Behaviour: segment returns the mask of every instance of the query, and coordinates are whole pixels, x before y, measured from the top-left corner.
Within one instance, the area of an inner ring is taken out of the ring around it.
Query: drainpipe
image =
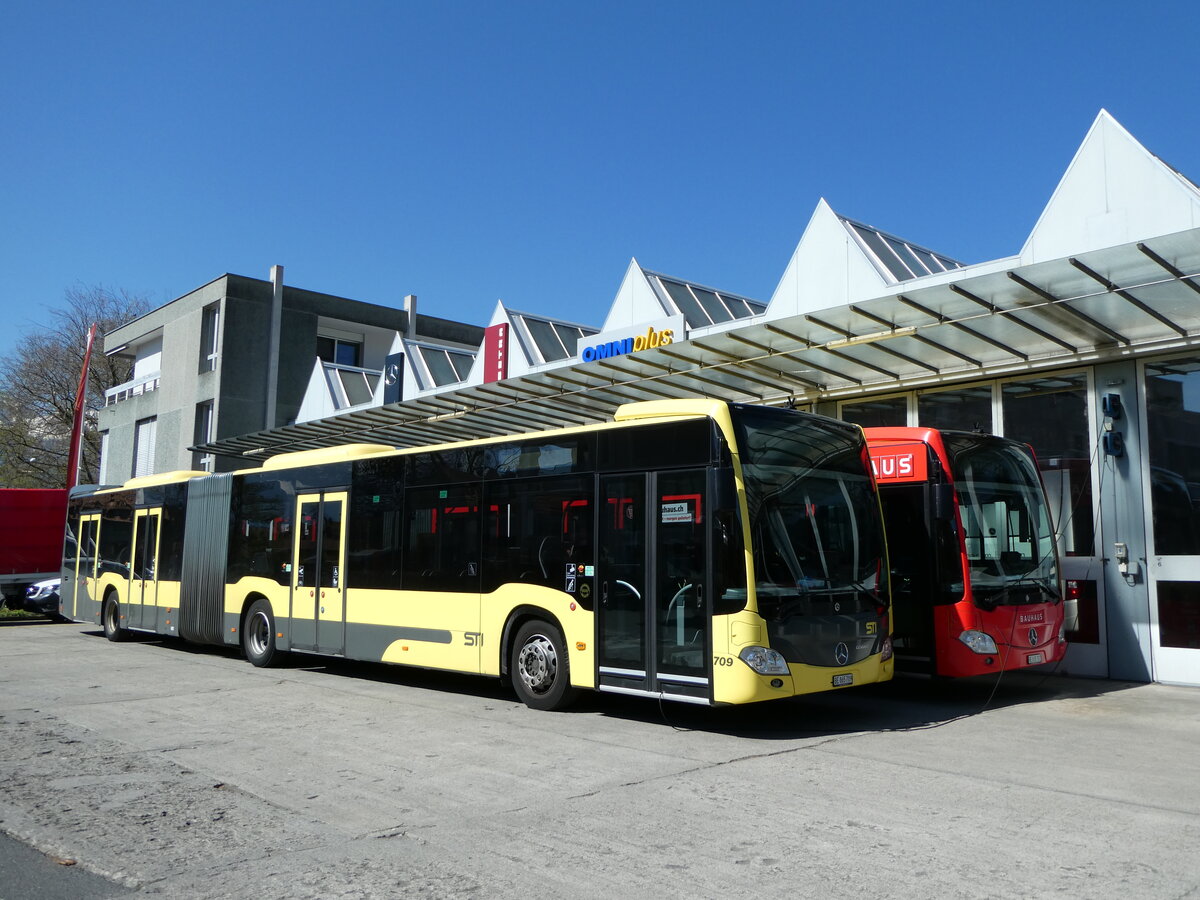
[[[265,429],[270,430],[276,428],[277,414],[277,403],[283,291],[283,266],[275,265],[270,268],[270,278],[272,285],[272,300],[267,359],[268,363],[265,420]]]

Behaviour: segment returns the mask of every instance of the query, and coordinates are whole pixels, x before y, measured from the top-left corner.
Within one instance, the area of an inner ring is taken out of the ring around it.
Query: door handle
[[[601,583],[601,606],[607,606],[609,593],[609,586],[607,580]]]

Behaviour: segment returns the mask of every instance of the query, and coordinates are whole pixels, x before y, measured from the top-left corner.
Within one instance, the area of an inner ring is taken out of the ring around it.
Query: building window
[[[109,444],[109,433],[106,429],[105,431],[100,432],[100,449],[97,479],[97,483],[102,485],[107,483]]]
[[[1145,377],[1154,553],[1160,555],[1200,555],[1200,356],[1146,364]]]
[[[1008,382],[1001,385],[1004,435],[1034,447],[1055,522],[1059,531],[1060,551],[1067,556],[1091,556],[1093,551],[1094,531],[1092,503],[1091,434],[1088,413],[1088,384],[1086,374],[1075,373]]]
[[[220,309],[219,304],[213,304],[204,308],[202,312],[201,345],[200,350],[199,369],[200,373],[215,371],[219,354],[219,329]]]
[[[992,385],[987,384],[972,387],[917,394],[917,417],[919,426],[948,430],[971,431],[994,434],[993,416]]]
[[[154,469],[157,417],[151,417],[146,419],[138,420],[135,425],[133,457],[133,478],[152,474]]]
[[[213,400],[200,403],[196,405],[193,439],[193,445],[199,446],[210,442],[213,438]],[[193,467],[198,470],[212,472],[214,459],[213,454],[196,452],[193,456]]]
[[[845,421],[865,427],[903,427],[908,425],[908,396],[876,398],[857,401],[846,401],[841,404],[839,415]]]
[[[362,342],[333,337],[318,335],[317,340],[317,356],[324,362],[343,366],[362,367]]]

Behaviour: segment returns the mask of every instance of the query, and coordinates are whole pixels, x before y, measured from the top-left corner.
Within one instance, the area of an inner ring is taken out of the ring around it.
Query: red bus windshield
[[[946,433],[942,435],[950,458],[974,600],[981,608],[1038,603],[1059,599],[1057,563],[1053,532],[1036,468],[1028,452],[1016,443],[979,435]],[[962,582],[948,586],[953,591],[962,589]]]

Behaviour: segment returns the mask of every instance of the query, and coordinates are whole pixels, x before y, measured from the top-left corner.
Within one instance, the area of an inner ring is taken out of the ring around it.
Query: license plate
[[[853,682],[853,673],[849,674],[842,674],[833,676],[832,685],[835,687],[851,685]]]
[[[1028,654],[1026,661],[1028,665],[1034,665],[1044,663],[1044,654],[1041,652],[1034,653]]]

